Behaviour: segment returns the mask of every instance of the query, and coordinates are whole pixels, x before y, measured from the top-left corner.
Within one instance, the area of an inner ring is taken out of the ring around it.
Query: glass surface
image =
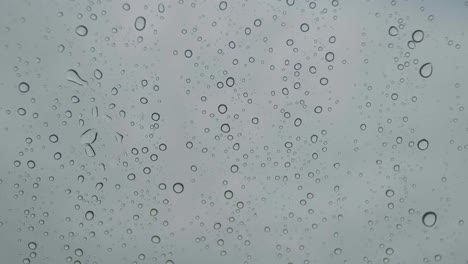
[[[230,0],[119,1],[103,0],[4,0],[0,2],[0,171],[0,263],[92,263],[149,263],[178,264],[191,263],[264,264],[365,263],[468,263],[468,194],[468,12],[468,0],[325,0]]]

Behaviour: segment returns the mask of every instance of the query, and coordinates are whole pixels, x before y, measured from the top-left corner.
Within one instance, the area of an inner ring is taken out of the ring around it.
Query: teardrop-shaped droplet
[[[165,9],[165,7],[163,3],[160,3],[158,6],[158,10],[160,13],[164,13]]]
[[[433,72],[433,68],[432,63],[424,63],[420,68],[419,72],[422,78],[427,78],[431,76]]]
[[[142,31],[145,28],[146,24],[146,19],[144,17],[140,16],[136,18],[134,26],[135,26],[135,27],[138,31]]]
[[[81,77],[78,73],[78,72],[73,69],[69,69],[66,73],[66,79],[71,82],[81,86],[87,85],[87,81],[86,81],[82,78]]]

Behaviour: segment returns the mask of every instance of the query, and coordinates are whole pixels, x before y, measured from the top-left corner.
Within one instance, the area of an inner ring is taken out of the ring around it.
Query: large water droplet
[[[420,75],[424,78],[427,78],[431,76],[432,75],[433,69],[432,63],[426,63],[422,65],[419,71]]]
[[[392,36],[397,36],[399,33],[399,31],[397,27],[393,26],[391,26],[388,31],[389,35]]]
[[[88,33],[88,31],[87,27],[84,26],[84,25],[80,25],[76,27],[75,31],[77,35],[82,36],[86,36]]]
[[[418,149],[422,150],[426,150],[429,146],[429,142],[425,139],[421,139],[417,144]]]
[[[18,86],[19,91],[23,93],[27,93],[30,89],[30,88],[29,84],[25,82],[21,82]]]
[[[427,227],[431,227],[434,226],[437,220],[437,216],[436,213],[432,212],[433,211],[429,211],[423,214],[422,219],[423,224]]]
[[[182,193],[184,189],[184,185],[180,183],[176,183],[173,185],[173,189],[175,193]]]
[[[34,242],[29,242],[28,244],[28,248],[32,250],[35,250],[37,248],[37,244]]]
[[[94,212],[92,211],[87,211],[85,214],[85,219],[89,221],[91,221],[94,217]]]
[[[135,21],[134,25],[135,27],[138,31],[142,31],[145,28],[146,24],[146,19],[144,17],[140,16],[136,18]]]
[[[85,152],[88,157],[94,157],[96,155],[95,151],[91,145],[92,144],[85,144]]]
[[[412,36],[412,40],[417,43],[421,42],[424,38],[424,32],[421,30],[417,30],[413,32]]]

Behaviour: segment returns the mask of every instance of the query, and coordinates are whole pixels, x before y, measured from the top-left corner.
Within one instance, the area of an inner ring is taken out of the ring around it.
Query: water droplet
[[[73,70],[74,69],[69,69],[66,73],[66,79],[71,82],[81,86],[87,85],[88,82],[81,78],[77,71]]]
[[[388,30],[389,35],[392,36],[397,36],[399,33],[399,31],[397,27],[393,26],[391,26]]]
[[[424,78],[427,78],[431,76],[433,71],[433,68],[432,63],[426,63],[421,66],[419,71],[420,75]]]
[[[325,58],[327,62],[329,62],[333,61],[335,56],[333,52],[328,52],[327,54],[326,52]]]
[[[150,211],[150,215],[152,216],[156,216],[158,214],[158,210],[154,208],[153,207]]]
[[[417,30],[413,32],[412,36],[412,40],[417,43],[421,42],[424,38],[424,32],[421,30]]]
[[[187,58],[191,58],[193,54],[191,50],[189,49],[185,51],[185,57]]]
[[[53,143],[57,143],[58,141],[58,136],[54,134],[53,134],[49,136],[49,141]]]
[[[34,242],[29,242],[28,244],[28,248],[32,250],[35,250],[37,248],[37,244]]]
[[[224,11],[225,10],[227,9],[227,2],[225,1],[221,1],[219,4],[219,9]]]
[[[160,120],[160,114],[155,112],[156,113],[152,113],[151,117],[153,121],[157,122],[158,121]]]
[[[423,214],[422,219],[423,224],[427,227],[431,227],[435,225],[437,220],[437,216],[436,213],[432,212],[433,211],[429,211]]]
[[[161,240],[159,236],[155,235],[151,237],[151,241],[156,244],[159,244]]]
[[[82,256],[83,256],[83,250],[79,248],[78,247],[75,251],[75,255],[79,257]]]
[[[230,132],[230,128],[229,124],[225,123],[226,124],[222,124],[221,127],[221,131],[225,133],[226,133]]]
[[[160,3],[158,6],[158,10],[160,13],[164,13],[165,9],[165,7],[163,3]]]
[[[225,114],[227,111],[227,106],[224,104],[220,104],[218,107],[218,112],[222,114]]]
[[[94,216],[94,212],[92,211],[87,211],[85,214],[85,219],[89,221],[93,220]]]
[[[97,138],[98,134],[98,132],[94,129],[89,129],[82,133],[81,137],[80,135],[80,140],[82,144],[91,144],[95,142]]]
[[[27,93],[30,89],[30,88],[29,84],[25,82],[21,82],[18,86],[19,91],[22,93]]]
[[[309,31],[309,25],[307,23],[303,23],[302,25],[301,23],[300,29],[302,32],[306,32]]]
[[[88,31],[87,27],[84,26],[84,25],[80,25],[76,27],[75,31],[77,35],[82,36],[86,36],[88,33]]]
[[[224,192],[224,197],[227,199],[232,199],[233,197],[233,192],[230,190],[228,190]]]
[[[95,69],[94,74],[95,78],[99,80],[103,77],[103,76],[102,72],[98,69]]]
[[[235,83],[235,81],[233,77],[230,77],[226,79],[226,84],[228,87],[232,87]]]
[[[142,31],[145,28],[146,24],[146,19],[144,17],[140,16],[136,18],[135,21],[134,25],[135,27],[138,31]]]
[[[85,152],[88,157],[94,157],[96,155],[95,151],[91,145],[91,144],[86,143],[85,146]]]
[[[173,191],[176,193],[182,193],[184,189],[184,185],[181,183],[175,183],[173,186]]]
[[[422,150],[422,151],[426,150],[429,146],[429,144],[428,140],[424,139],[420,139],[422,140],[418,141],[417,145],[418,149]]]

